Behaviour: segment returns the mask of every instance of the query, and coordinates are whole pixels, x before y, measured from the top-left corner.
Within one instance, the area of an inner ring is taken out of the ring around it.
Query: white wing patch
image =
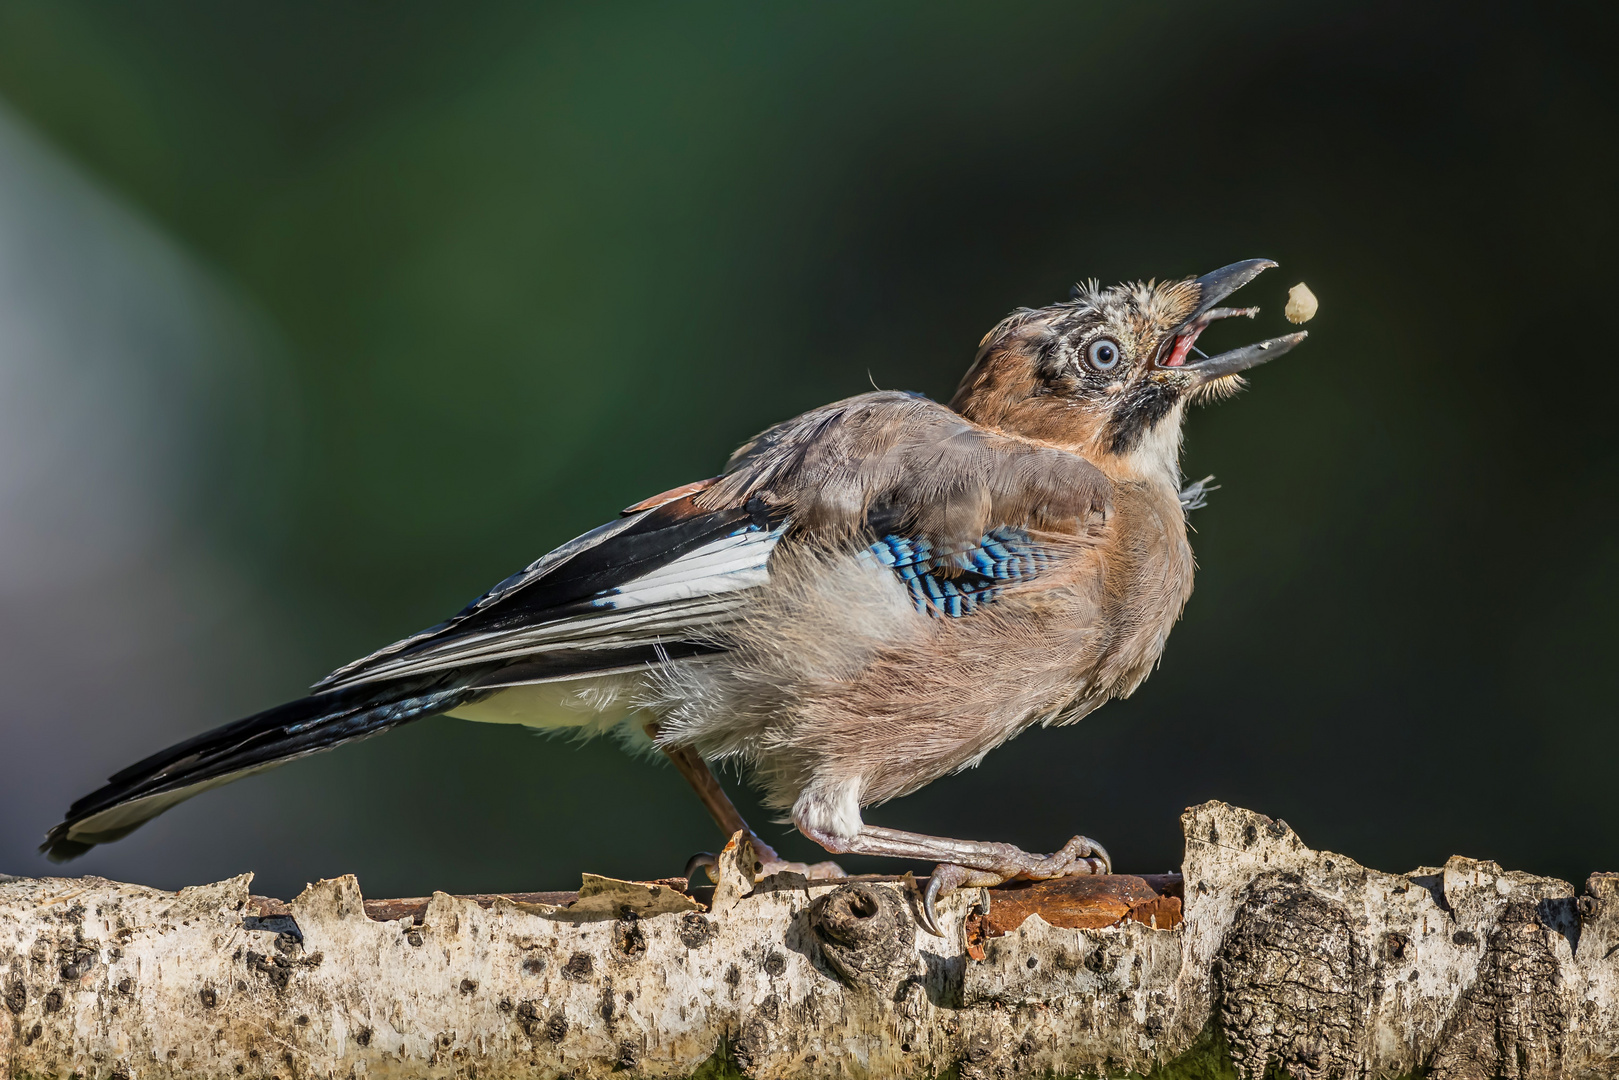
[[[636,518],[626,517],[592,530],[558,547],[496,585],[468,606],[471,611],[481,610],[497,602],[523,586],[541,578],[558,566],[584,551],[608,541],[634,524]],[[371,681],[369,671],[362,677],[353,677],[353,673],[372,668],[382,657],[403,651],[413,645],[431,638],[444,628],[441,624],[395,642],[373,653],[344,665],[316,683],[313,689],[318,691]]]
[[[596,603],[603,608],[618,610],[745,590],[763,585],[768,581],[767,561],[786,526],[779,526],[771,531],[745,530],[703,546],[645,575],[606,592]]]
[[[339,686],[417,675],[459,666],[516,660],[560,651],[612,649],[686,638],[691,634],[727,621],[734,609],[747,602],[747,591],[767,583],[769,558],[786,525],[768,531],[746,528],[696,549],[636,579],[600,594],[593,602],[597,610],[524,627],[455,637],[438,647],[370,667],[357,677],[334,685]]]

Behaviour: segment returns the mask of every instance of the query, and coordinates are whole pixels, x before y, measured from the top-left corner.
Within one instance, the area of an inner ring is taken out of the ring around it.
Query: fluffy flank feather
[[[868,806],[911,791],[944,774],[974,765],[989,751],[1032,723],[1072,711],[1087,691],[1082,673],[1094,664],[1103,641],[1093,632],[1100,600],[1093,583],[1075,580],[1073,572],[1093,557],[1091,540],[1046,535],[1053,565],[1033,588],[1013,582],[995,602],[979,607],[970,618],[935,618],[918,609],[910,592],[890,569],[857,554],[798,553],[773,565],[771,582],[748,607],[745,617],[723,629],[724,652],[661,670],[651,682],[646,704],[661,714],[660,741],[694,747],[704,756],[744,763],[763,789],[767,804],[781,810],[822,794],[833,802],[852,779],[859,778],[859,804]]]

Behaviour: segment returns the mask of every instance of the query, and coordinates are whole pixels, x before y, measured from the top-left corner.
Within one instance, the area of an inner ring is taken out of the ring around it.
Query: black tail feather
[[[410,721],[451,710],[488,693],[442,679],[318,694],[281,705],[178,743],[113,775],[105,786],[73,803],[63,821],[49,832],[40,850],[57,863],[75,858],[97,844],[118,839],[168,807],[218,783],[389,730]]]

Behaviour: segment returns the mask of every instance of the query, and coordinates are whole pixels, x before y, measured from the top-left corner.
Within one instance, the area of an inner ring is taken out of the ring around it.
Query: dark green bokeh
[[[1178,810],[1214,796],[1287,818],[1308,842],[1393,870],[1462,853],[1571,878],[1619,864],[1608,779],[1615,754],[1616,547],[1607,340],[1617,171],[1611,7],[1368,4],[610,5],[0,3],[0,95],[85,167],[122,192],[261,307],[286,341],[285,404],[252,447],[222,442],[214,495],[196,507],[235,561],[279,600],[292,654],[280,696],[343,661],[440,617],[516,567],[648,493],[713,473],[733,444],[772,421],[874,384],[948,395],[982,333],[1011,307],[1060,299],[1072,279],[1182,276],[1261,254],[1283,265],[1256,285],[1263,332],[1279,332],[1284,287],[1302,278],[1323,301],[1307,347],[1256,374],[1249,394],[1192,417],[1186,467],[1225,485],[1195,517],[1199,588],[1158,672],[1138,694],[1069,729],[1031,733],[968,773],[868,816],[882,823],[1050,849],[1080,829],[1105,841],[1125,869],[1160,870],[1179,862]],[[356,870],[370,895],[566,886],[580,872],[670,874],[712,831],[672,770],[511,730],[435,720],[247,782],[281,792],[279,821],[243,820],[237,789],[206,795],[138,834],[155,880],[270,866],[257,887],[284,893],[317,876]],[[41,832],[62,808],[38,807]]]

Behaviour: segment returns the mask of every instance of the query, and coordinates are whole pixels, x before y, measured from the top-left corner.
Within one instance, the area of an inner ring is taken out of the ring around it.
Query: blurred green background
[[[1183,277],[1256,255],[1282,262],[1240,299],[1266,305],[1259,332],[1278,333],[1286,285],[1307,280],[1323,304],[1307,347],[1255,374],[1249,393],[1191,417],[1185,468],[1224,485],[1195,517],[1198,590],[1156,676],[1077,727],[1027,734],[972,771],[867,815],[876,823],[1051,849],[1078,830],[1102,839],[1127,871],[1176,866],[1181,808],[1217,797],[1288,819],[1308,842],[1393,871],[1464,854],[1574,879],[1619,865],[1614,788],[1619,583],[1610,336],[1615,192],[1619,190],[1612,4],[545,4],[0,2],[0,653],[0,871],[52,873],[32,848],[73,797],[166,743],[292,696],[329,668],[442,617],[507,573],[645,495],[713,473],[734,444],[773,421],[875,384],[948,396],[984,331],[1012,307],[1053,302],[1078,278]],[[174,887],[253,869],[271,895],[352,870],[371,896],[571,886],[580,872],[662,876],[717,838],[672,769],[618,751],[438,718],[201,796],[70,869]],[[770,825],[790,855],[815,857],[809,843]]]

